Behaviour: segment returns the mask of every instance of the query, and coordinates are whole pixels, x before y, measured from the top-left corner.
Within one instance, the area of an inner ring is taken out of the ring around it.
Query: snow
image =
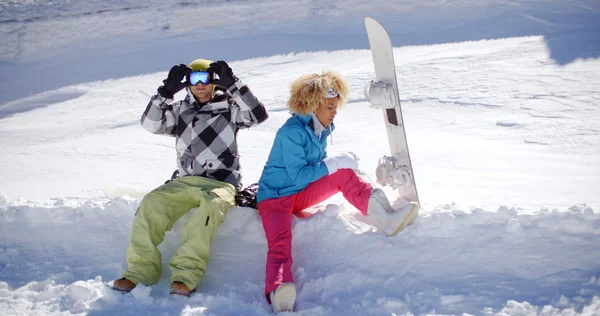
[[[189,298],[168,296],[169,275],[166,263],[178,247],[182,219],[160,246],[165,268],[159,284],[138,287],[128,295],[116,292],[109,287],[124,269],[130,230],[140,199],[126,197],[110,200],[103,196],[103,188],[124,187],[147,192],[164,182],[176,167],[173,139],[150,134],[141,128],[138,120],[149,99],[172,65],[198,58],[225,59],[267,107],[271,117],[262,125],[238,133],[245,185],[258,181],[276,130],[290,116],[285,106],[289,83],[302,74],[331,68],[343,74],[353,87],[349,102],[339,113],[328,151],[332,154],[353,150],[361,159],[359,165],[372,180],[377,160],[388,151],[380,110],[369,108],[362,93],[364,84],[375,77],[362,19],[372,15],[391,31],[405,121],[422,209],[417,221],[395,237],[387,238],[338,194],[323,204],[324,211],[309,219],[294,221],[293,270],[298,291],[297,315],[600,315],[600,87],[600,42],[596,34],[600,23],[600,7],[597,1],[406,1],[390,6],[390,1],[153,1],[27,1],[0,2],[0,190],[0,315],[270,315],[271,309],[262,296],[267,245],[257,211],[239,206],[230,210],[212,245],[212,255],[203,285]]]

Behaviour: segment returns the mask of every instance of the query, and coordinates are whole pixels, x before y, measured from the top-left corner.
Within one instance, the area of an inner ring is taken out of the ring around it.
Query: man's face
[[[212,99],[213,89],[213,85],[211,84],[206,84],[206,85],[200,82],[199,81],[196,85],[190,86],[190,89],[192,93],[199,102],[207,102],[211,100]]]

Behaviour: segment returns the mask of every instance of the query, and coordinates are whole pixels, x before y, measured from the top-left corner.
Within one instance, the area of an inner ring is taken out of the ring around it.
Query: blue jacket
[[[258,183],[257,202],[272,198],[277,198],[292,195],[301,191],[313,182],[328,174],[328,169],[322,161],[326,156],[327,138],[334,129],[334,125],[322,132],[320,140],[316,135],[311,115],[293,114],[277,132],[271,151]]]

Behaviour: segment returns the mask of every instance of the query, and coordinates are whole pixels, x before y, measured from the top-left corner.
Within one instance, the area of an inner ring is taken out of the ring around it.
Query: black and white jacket
[[[238,80],[235,84],[228,88],[227,93],[218,90],[211,101],[202,105],[198,104],[188,88],[187,95],[184,100],[174,102],[157,94],[152,97],[141,118],[142,127],[152,133],[173,135],[176,139],[177,163],[180,177],[193,175],[205,177],[230,183],[240,190],[241,179],[237,139],[237,133],[240,128],[247,128],[265,121],[268,117],[265,107],[253,94],[247,86]]]

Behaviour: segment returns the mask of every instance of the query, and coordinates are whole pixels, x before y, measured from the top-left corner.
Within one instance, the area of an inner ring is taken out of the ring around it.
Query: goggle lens
[[[340,95],[339,91],[334,90],[333,88],[329,88],[326,93],[326,98],[335,98],[340,96]]]
[[[196,71],[190,73],[190,83],[191,85],[195,85],[199,83],[200,82],[205,85],[209,84],[210,80],[210,76],[209,72],[205,71]]]

